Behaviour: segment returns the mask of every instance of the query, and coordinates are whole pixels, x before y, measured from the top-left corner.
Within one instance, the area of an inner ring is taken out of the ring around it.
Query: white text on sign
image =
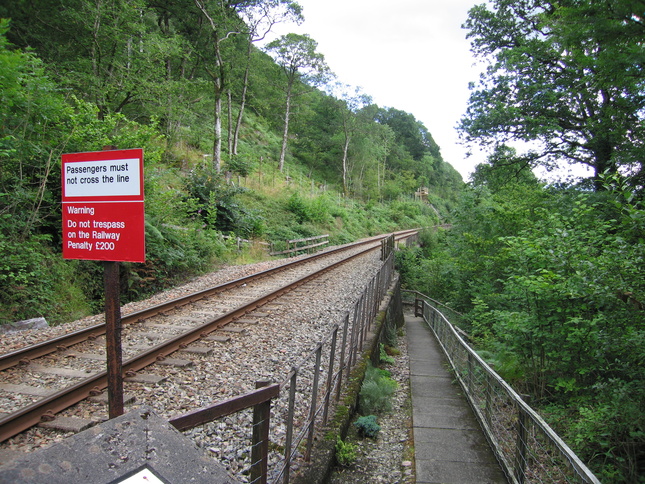
[[[65,197],[132,196],[140,195],[140,165],[137,159],[89,161],[69,163],[64,167],[64,177]]]

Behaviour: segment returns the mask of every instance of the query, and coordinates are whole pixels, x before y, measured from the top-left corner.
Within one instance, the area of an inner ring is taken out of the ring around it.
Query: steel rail
[[[237,286],[275,274],[297,265],[363,245],[381,240],[387,236],[378,236],[362,241],[316,254],[263,271],[184,296],[122,316],[122,324],[131,324],[191,303]],[[60,350],[65,350],[69,347],[82,342],[93,339],[105,334],[105,322],[90,327],[82,329],[39,343],[4,354],[0,355],[0,371],[21,364],[27,364],[32,360]],[[404,238],[416,232],[416,229],[394,233],[397,237]]]
[[[199,326],[149,349],[123,362],[122,369],[124,375],[137,371],[165,358],[170,354],[184,348],[189,344],[202,338],[216,330],[275,299],[303,284],[371,251],[379,249],[378,245],[363,250],[344,259],[336,262],[316,272],[303,277],[230,312],[212,319]],[[0,418],[0,443],[21,432],[40,423],[45,416],[51,416],[79,402],[93,394],[102,392],[107,386],[107,370],[95,374],[80,382],[52,394],[24,408]]]

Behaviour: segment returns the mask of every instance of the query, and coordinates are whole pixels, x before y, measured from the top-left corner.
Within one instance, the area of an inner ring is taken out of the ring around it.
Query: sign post
[[[143,189],[143,151],[138,149],[67,154],[62,155],[63,259],[97,260],[104,261],[107,366],[109,417],[114,418],[124,413],[123,398],[119,261],[145,262],[144,194]]]

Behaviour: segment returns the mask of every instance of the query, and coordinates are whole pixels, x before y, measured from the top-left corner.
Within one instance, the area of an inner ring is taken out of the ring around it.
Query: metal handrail
[[[415,292],[415,315],[422,317],[432,330],[446,355],[462,388],[498,459],[510,482],[519,484],[530,483],[550,483],[557,482],[601,484],[596,477],[546,422],[467,344],[456,329],[440,311],[431,303],[431,299]]]

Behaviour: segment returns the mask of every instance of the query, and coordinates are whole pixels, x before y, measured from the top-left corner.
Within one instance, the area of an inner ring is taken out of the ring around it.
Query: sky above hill
[[[485,161],[485,155],[477,153],[466,159],[466,148],[458,144],[457,123],[465,112],[469,95],[468,83],[478,80],[480,67],[476,66],[470,51],[470,42],[466,38],[467,31],[461,28],[471,7],[484,0],[299,0],[306,21],[301,25],[281,24],[274,29],[276,36],[292,32],[309,35],[318,42],[318,51],[324,55],[328,65],[342,83],[361,87],[380,107],[391,107],[411,113],[425,125],[441,149],[442,157],[460,172],[466,181],[476,164]]]

